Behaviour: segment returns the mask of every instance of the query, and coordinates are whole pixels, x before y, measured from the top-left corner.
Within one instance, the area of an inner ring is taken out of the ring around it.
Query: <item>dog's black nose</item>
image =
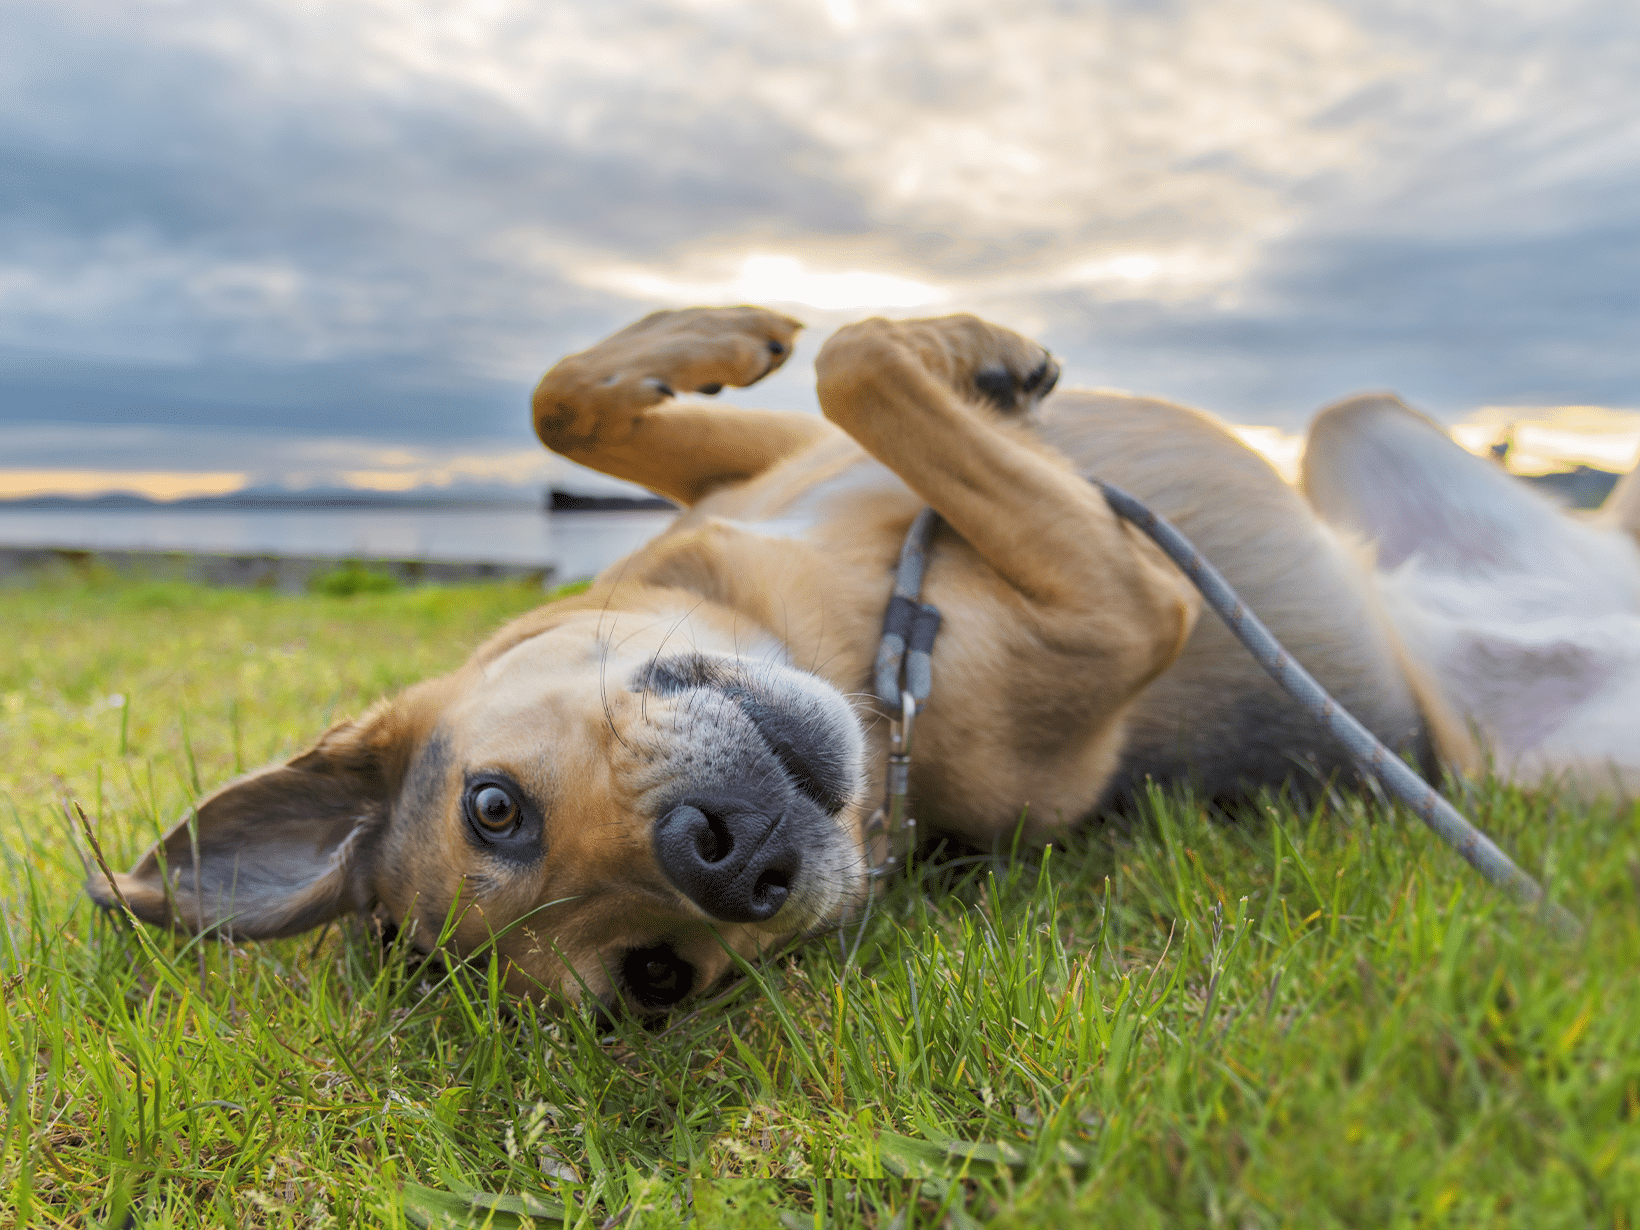
[[[711,916],[722,921],[746,923],[763,921],[773,916],[785,902],[800,871],[803,857],[793,838],[796,825],[787,822],[786,812],[771,816],[768,811],[744,799],[694,797],[680,803],[660,817],[654,828],[654,846],[659,863],[675,886]]]

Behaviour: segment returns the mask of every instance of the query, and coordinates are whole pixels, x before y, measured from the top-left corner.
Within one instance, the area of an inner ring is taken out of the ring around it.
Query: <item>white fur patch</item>
[[[836,501],[887,491],[906,489],[903,481],[883,464],[865,456],[805,490],[788,504],[775,510],[769,517],[721,518],[723,523],[743,532],[774,538],[802,540],[818,526],[836,521]]]
[[[1622,774],[1640,774],[1640,549],[1624,535],[1596,530],[1551,511],[1537,524],[1512,537],[1502,563],[1434,563],[1418,552],[1376,578],[1384,607],[1411,656],[1434,675],[1443,693],[1486,739],[1500,772],[1524,781],[1564,773],[1599,775],[1607,765]]]
[[[1389,397],[1345,405],[1337,418],[1321,425],[1313,497],[1327,518],[1375,543],[1379,565],[1373,577],[1384,609],[1409,655],[1433,680],[1460,716],[1473,725],[1501,774],[1523,781],[1567,774],[1598,790],[1640,777],[1640,546],[1627,534],[1574,518],[1494,465],[1460,449],[1439,427]]]

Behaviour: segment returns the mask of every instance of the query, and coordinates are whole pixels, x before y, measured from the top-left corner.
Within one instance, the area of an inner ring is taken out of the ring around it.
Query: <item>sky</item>
[[[1291,438],[1321,405],[1361,389],[1392,389],[1444,422],[1484,426],[1534,418],[1634,426],[1640,394],[1640,15],[1632,0],[1012,0],[528,0],[9,0],[0,63],[0,494],[121,488],[168,496],[258,486],[582,485],[548,460],[528,430],[528,392],[549,364],[658,306],[756,301],[786,308],[811,326],[787,370],[734,401],[779,408],[812,406],[812,356],[829,330],[860,316],[975,311],[1037,337],[1064,362],[1066,382],[1159,394]]]

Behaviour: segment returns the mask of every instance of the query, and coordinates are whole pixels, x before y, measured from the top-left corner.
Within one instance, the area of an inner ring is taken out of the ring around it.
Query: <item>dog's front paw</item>
[[[561,360],[540,380],[533,397],[534,426],[541,441],[559,454],[585,455],[622,440],[647,409],[687,391],[714,395],[727,385],[742,387],[755,383],[782,365],[791,353],[800,322],[763,308],[746,306],[729,308],[699,308],[655,312],[587,350]]]
[[[764,308],[745,306],[726,308],[696,308],[655,312],[578,357],[584,366],[599,368],[598,381],[605,386],[635,386],[643,390],[642,398],[653,403],[687,391],[715,395],[725,386],[744,387],[755,383],[780,367],[791,353],[795,336],[802,326],[798,321]]]
[[[1033,407],[1053,388],[1060,374],[1059,366],[1043,347],[1019,334],[968,314],[907,321],[871,320],[839,330],[827,344],[816,363],[823,376],[840,368],[869,366],[880,358],[877,348],[885,344],[908,350],[926,371],[966,400],[981,402],[1004,415],[1021,414]]]

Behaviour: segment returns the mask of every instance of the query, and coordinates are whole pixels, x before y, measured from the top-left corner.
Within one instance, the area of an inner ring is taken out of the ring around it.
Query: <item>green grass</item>
[[[387,593],[399,588],[397,580],[389,573],[370,569],[359,560],[347,560],[331,570],[313,577],[308,587],[311,592],[326,596],[343,598],[365,593],[374,594]]]
[[[1470,813],[1588,922],[1581,946],[1557,945],[1415,824],[1368,801],[1340,799],[1312,814],[1272,803],[1231,823],[1211,822],[1187,797],[1160,797],[1132,832],[1097,831],[1042,858],[926,864],[880,894],[864,923],[755,971],[660,1030],[546,1016],[503,1000],[484,965],[449,976],[380,952],[358,927],[238,948],[130,929],[90,908],[63,797],[83,803],[112,862],[125,866],[194,796],[238,771],[296,751],[332,719],[459,660],[484,633],[540,595],[505,586],[296,597],[92,580],[0,592],[0,823],[5,824],[0,947],[0,1226],[443,1226],[971,1226],[1633,1226],[1640,1223],[1639,811],[1567,806],[1488,785],[1468,801]]]

